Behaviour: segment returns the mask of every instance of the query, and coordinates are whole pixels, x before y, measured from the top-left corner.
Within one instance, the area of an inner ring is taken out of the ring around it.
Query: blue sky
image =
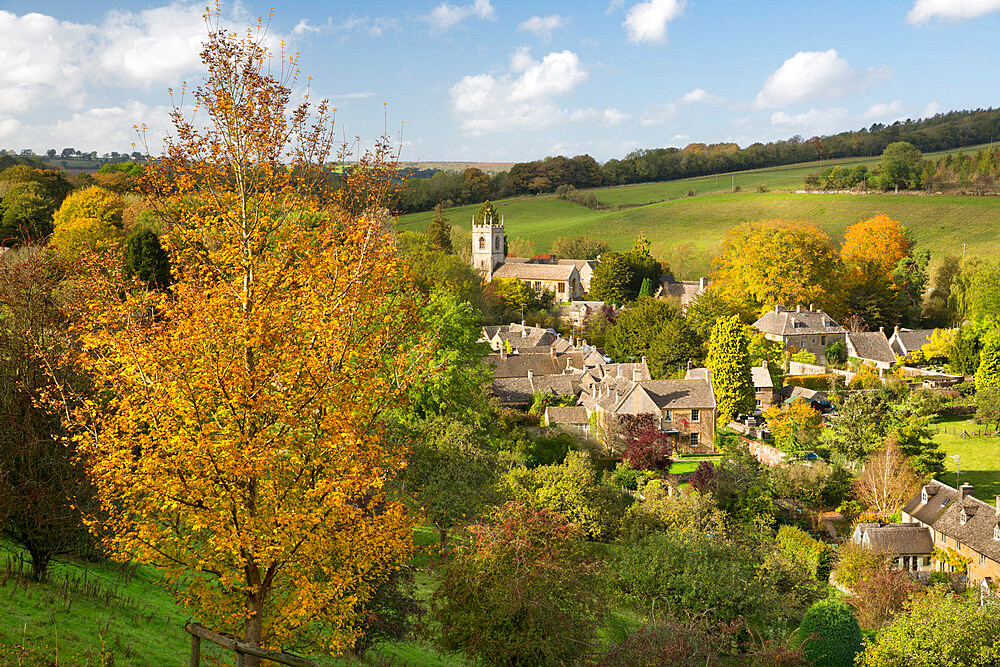
[[[953,109],[997,106],[1000,18],[1000,0],[902,0],[825,4],[784,1],[643,0],[522,2],[494,0],[327,2],[224,2],[226,25],[244,27],[275,4],[269,35],[299,51],[302,72],[313,76],[312,91],[337,105],[337,124],[344,134],[370,143],[387,125],[393,135],[402,127],[402,160],[522,161],[557,154],[589,153],[600,160],[623,156],[633,149],[728,141],[745,144],[800,135],[807,137]],[[166,129],[167,87],[199,78],[198,46],[205,33],[202,2],[133,3],[17,0],[0,2],[0,148],[131,150],[134,123],[149,123],[153,150]]]

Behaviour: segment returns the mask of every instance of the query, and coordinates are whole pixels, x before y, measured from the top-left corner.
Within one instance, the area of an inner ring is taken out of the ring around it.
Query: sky
[[[396,1],[244,0],[222,4],[225,27],[243,30],[274,7],[265,42],[298,52],[303,75],[310,75],[310,99],[329,98],[336,109],[338,133],[367,147],[386,130],[400,146],[402,161],[524,161],[555,155],[589,154],[601,161],[623,157],[634,149],[721,142],[750,143],[800,135],[805,138],[951,110],[996,106],[1000,80],[1000,0],[894,0],[819,4],[796,1],[740,2],[732,0]],[[63,0],[0,0],[0,149],[130,151],[144,148],[132,126],[145,122],[148,151],[156,155],[169,126],[170,94],[185,81],[196,83],[205,74],[197,55],[205,35],[205,1],[157,3]],[[306,82],[301,80],[293,92],[304,94]]]

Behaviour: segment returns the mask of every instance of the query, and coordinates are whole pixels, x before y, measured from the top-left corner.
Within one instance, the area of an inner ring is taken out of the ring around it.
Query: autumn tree
[[[748,414],[754,411],[755,395],[751,372],[747,338],[738,316],[734,315],[718,322],[713,330],[709,344],[709,351],[707,364],[712,373],[712,384],[715,392],[718,421],[726,423],[740,413]]]
[[[197,113],[174,106],[164,155],[148,163],[142,187],[171,225],[162,240],[173,267],[174,284],[166,291],[146,291],[103,258],[91,262],[76,280],[81,294],[76,330],[85,351],[76,361],[93,376],[102,402],[73,412],[80,445],[107,517],[104,548],[115,558],[155,564],[163,569],[179,599],[202,623],[256,645],[289,648],[305,646],[337,653],[354,644],[363,624],[356,611],[412,549],[412,523],[401,504],[386,497],[384,487],[406,460],[403,444],[383,437],[382,415],[403,397],[422,362],[409,333],[420,319],[416,306],[400,294],[404,280],[386,211],[395,173],[382,143],[343,179],[342,188],[331,194],[323,165],[330,155],[333,135],[326,102],[289,105],[297,75],[295,58],[272,56],[263,44],[264,25],[242,37],[219,28],[216,12],[201,57],[208,76],[193,92]]]
[[[729,230],[724,238],[720,254],[714,260],[712,277],[720,294],[733,302],[751,307],[761,314],[777,304],[791,305],[816,303],[835,317],[840,315],[840,261],[829,236],[809,222],[774,219],[745,223]]]
[[[772,406],[766,410],[764,414],[775,444],[781,449],[788,452],[799,452],[814,444],[818,440],[822,424],[822,414],[813,408],[810,402],[800,398],[795,400],[785,408],[778,406]]]
[[[1000,336],[992,335],[984,344],[980,352],[980,362],[975,375],[975,384],[977,392],[994,391],[1000,390]]]
[[[859,221],[846,229],[844,236],[844,242],[841,248],[841,257],[852,274],[856,273],[865,276],[879,276],[889,279],[899,260],[909,254],[910,244],[905,228],[897,221],[884,214],[880,214],[871,218]]]
[[[116,247],[123,237],[122,220],[124,205],[120,195],[96,186],[90,186],[67,197],[53,216],[54,228],[52,243],[63,257],[69,260],[74,260],[91,251],[100,252]]]
[[[425,237],[428,244],[432,247],[448,253],[453,252],[451,236],[452,228],[440,204],[437,204],[434,209],[434,214],[425,231]]]
[[[863,472],[855,481],[855,495],[859,500],[875,510],[883,517],[889,517],[910,497],[919,486],[919,480],[900,450],[895,437],[888,437],[882,448],[874,452],[866,459]]]

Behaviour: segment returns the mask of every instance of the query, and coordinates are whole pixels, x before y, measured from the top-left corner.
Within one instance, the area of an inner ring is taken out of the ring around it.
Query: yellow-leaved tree
[[[263,25],[241,37],[218,28],[216,13],[201,55],[208,74],[193,94],[197,127],[177,104],[172,111],[173,135],[165,139],[165,154],[147,167],[144,190],[170,227],[161,239],[173,266],[170,288],[150,291],[125,277],[115,254],[93,257],[77,281],[76,330],[84,351],[77,360],[94,381],[100,401],[73,413],[80,450],[102,501],[104,546],[118,559],[133,559],[163,567],[179,598],[203,624],[256,645],[341,652],[358,636],[362,607],[375,588],[412,551],[412,523],[399,504],[385,497],[385,484],[405,462],[403,446],[382,437],[382,412],[399,402],[423,357],[410,341],[418,311],[401,295],[397,254],[384,204],[390,189],[391,157],[383,144],[351,171],[338,191],[331,190],[324,164],[331,156],[333,135],[326,102],[291,105],[297,70],[295,57],[272,56],[263,44]]]

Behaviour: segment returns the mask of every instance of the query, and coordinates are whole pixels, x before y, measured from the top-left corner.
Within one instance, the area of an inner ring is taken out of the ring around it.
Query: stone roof
[[[518,377],[527,378],[529,371],[535,375],[552,375],[562,373],[566,366],[567,355],[553,355],[547,351],[535,353],[524,353],[513,355],[489,354],[484,359],[484,363],[494,366],[493,377],[498,378],[507,378]]]
[[[492,381],[491,388],[492,394],[498,398],[501,404],[508,405],[526,405],[531,403],[532,399],[532,392],[531,381],[526,377],[507,377],[503,378],[496,378]]]
[[[1000,520],[1000,514],[995,506],[969,495],[959,503],[960,491],[934,479],[924,487],[928,493],[928,503],[922,503],[922,494],[918,492],[904,507],[903,511],[925,524],[940,534],[954,539],[1000,564],[1000,540],[994,540],[994,530]],[[965,514],[965,522],[962,521],[963,509]]]
[[[849,349],[849,354],[860,359],[881,362],[895,363],[896,357],[883,331],[872,332],[848,333],[847,338]]]
[[[752,378],[754,387],[758,390],[763,389],[773,389],[773,381],[767,367],[761,366],[752,366],[751,369]]]
[[[820,334],[825,335],[846,333],[846,329],[835,322],[831,317],[821,310],[786,310],[780,305],[761,316],[754,324],[757,329],[765,333],[782,336],[799,335],[811,335]]]
[[[929,529],[913,523],[896,523],[894,524],[872,524],[867,530],[863,531],[862,542],[864,546],[890,554],[897,555],[930,555],[933,551],[933,542]]]
[[[637,383],[623,397],[612,411],[621,414],[639,414],[661,411],[665,409],[715,409],[716,403],[711,384],[703,380],[651,380]]]
[[[894,331],[891,341],[893,343],[893,348],[898,348],[902,355],[905,356],[914,351],[919,349],[928,342],[935,329],[922,329],[918,330],[904,329],[898,329]]]
[[[579,375],[567,374],[551,375],[533,376],[529,378],[532,393],[551,393],[557,395],[564,396],[577,395],[580,389]]]
[[[546,408],[545,415],[545,420],[549,425],[562,424],[588,424],[589,420],[586,408],[582,406],[560,407],[551,406]]]
[[[569,281],[574,273],[578,273],[575,265],[549,264],[539,264],[524,262],[508,262],[497,268],[493,273],[494,278],[516,278],[522,280]]]
[[[711,284],[711,281],[706,280],[690,281],[675,281],[671,275],[667,274],[661,280],[661,286],[656,296],[663,298],[668,297],[678,298],[682,305],[687,306]]]

